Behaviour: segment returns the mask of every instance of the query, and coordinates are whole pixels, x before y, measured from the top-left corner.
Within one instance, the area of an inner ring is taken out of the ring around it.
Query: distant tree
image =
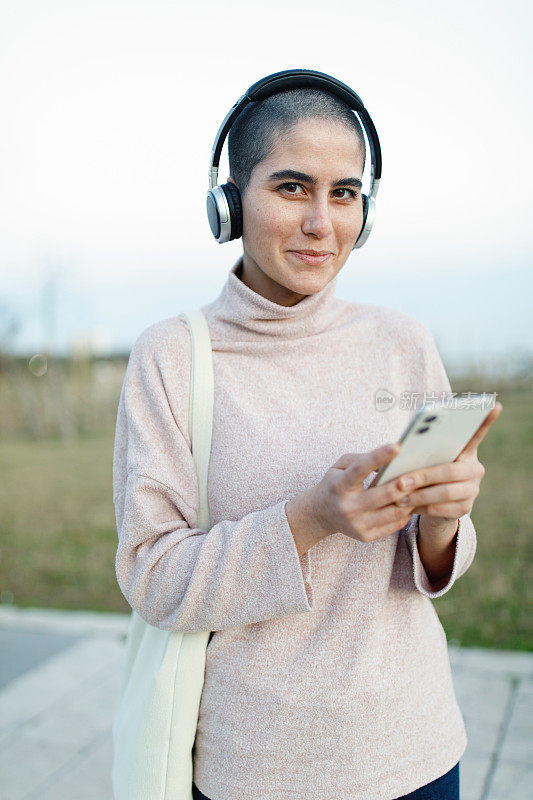
[[[10,358],[14,341],[21,327],[21,323],[19,317],[5,304],[0,304],[0,372],[6,369],[8,359]]]

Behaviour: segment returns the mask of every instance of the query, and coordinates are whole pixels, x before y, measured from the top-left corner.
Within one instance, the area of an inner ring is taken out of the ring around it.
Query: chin
[[[321,271],[315,267],[310,270],[291,273],[284,284],[287,288],[300,294],[311,294],[319,291],[330,281],[331,277],[329,271]]]

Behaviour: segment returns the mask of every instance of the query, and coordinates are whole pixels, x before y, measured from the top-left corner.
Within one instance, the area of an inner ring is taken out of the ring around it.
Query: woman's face
[[[279,304],[293,305],[305,296],[319,291],[334,278],[346,261],[364,224],[360,182],[362,178],[363,160],[357,135],[339,122],[313,118],[303,120],[279,137],[272,155],[255,166],[243,199],[243,262],[241,280],[255,291]],[[323,256],[305,258],[302,251],[327,254]]]

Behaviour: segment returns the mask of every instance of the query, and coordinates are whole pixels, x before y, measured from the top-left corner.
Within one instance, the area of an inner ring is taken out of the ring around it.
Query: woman
[[[335,297],[336,280],[364,225],[361,186],[365,157],[364,137],[353,112],[337,97],[318,89],[289,89],[251,105],[236,121],[229,136],[230,180],[239,189],[243,216],[243,255],[231,269],[219,297],[202,308],[208,322],[213,352],[215,399],[208,490],[211,530],[197,528],[198,488],[188,429],[191,348],[187,323],[178,315],[149,326],[134,343],[119,404],[114,461],[114,494],[119,538],[116,562],[118,584],[129,603],[148,623],[167,630],[215,632],[209,644],[194,752],[194,797],[215,800],[333,800],[454,799],[459,797],[459,761],[467,745],[464,723],[454,695],[445,635],[430,600],[447,592],[473,562],[477,536],[469,516],[484,473],[476,448],[502,409],[499,403],[456,462],[413,472],[414,484],[405,488],[399,480],[368,489],[376,470],[399,451],[385,445],[396,442],[417,406],[398,402],[386,414],[376,408],[376,392],[384,388],[397,398],[410,394],[450,392],[450,385],[430,331],[419,320],[381,306],[343,301]]]

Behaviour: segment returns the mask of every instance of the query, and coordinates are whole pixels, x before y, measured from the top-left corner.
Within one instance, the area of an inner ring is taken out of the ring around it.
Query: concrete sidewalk
[[[120,681],[129,615],[28,609],[0,605],[0,800],[112,800],[110,772],[112,757],[111,723]],[[530,800],[533,796],[533,654],[449,647],[457,698],[465,720],[469,743],[460,768],[461,800]]]

